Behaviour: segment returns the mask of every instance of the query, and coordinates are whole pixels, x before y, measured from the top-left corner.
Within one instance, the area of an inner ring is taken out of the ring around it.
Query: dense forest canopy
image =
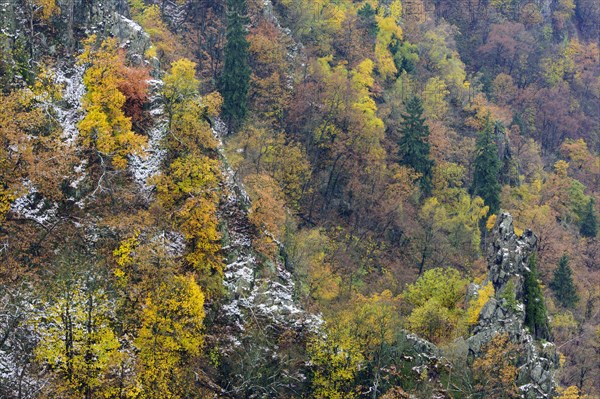
[[[599,399],[600,391],[600,2],[591,0],[17,0],[0,3],[0,398],[320,398],[526,398]]]

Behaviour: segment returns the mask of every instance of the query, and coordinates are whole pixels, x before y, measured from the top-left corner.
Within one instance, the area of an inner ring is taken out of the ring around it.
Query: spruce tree
[[[580,230],[581,235],[587,237],[596,237],[597,233],[597,219],[595,213],[594,204],[594,200],[590,199],[583,212],[581,225]]]
[[[364,6],[357,11],[357,15],[359,18],[359,25],[363,27],[371,38],[374,40],[379,32],[379,27],[376,18],[376,10],[367,2]]]
[[[249,22],[246,12],[246,5],[245,0],[228,0],[227,15],[228,22],[226,35],[227,41],[224,50],[224,66],[222,75],[220,79],[220,91],[223,97],[223,101],[222,112],[230,132],[241,125],[247,113],[247,100],[251,71],[248,60],[249,43],[246,37],[248,33],[246,27]]]
[[[500,172],[500,179],[503,184],[508,184],[512,187],[516,186],[519,181],[518,165],[515,159],[512,154],[511,145],[504,132],[504,128],[501,126],[502,134],[504,137],[503,151],[501,157],[502,166]]]
[[[498,154],[498,150],[495,138],[494,126],[488,114],[483,130],[479,134],[476,145],[476,156],[474,166],[474,175],[472,189],[473,194],[481,197],[489,208],[490,214],[495,214],[499,211],[500,205],[500,196],[501,186],[499,182],[499,172],[501,164]]]
[[[432,186],[432,169],[434,162],[430,158],[430,146],[428,142],[428,138],[430,134],[429,128],[425,123],[425,118],[422,117],[423,111],[423,107],[421,99],[417,96],[413,96],[406,102],[406,112],[402,114],[404,120],[401,124],[401,131],[402,135],[398,142],[399,150],[400,163],[412,168],[421,175],[419,180],[422,192],[426,196],[430,194]]]
[[[529,328],[535,339],[550,339],[550,333],[545,303],[541,287],[538,278],[536,254],[532,254],[529,258],[528,265],[529,271],[525,272],[524,294],[525,306],[525,323]]]
[[[572,308],[575,306],[579,299],[576,288],[573,281],[572,275],[572,271],[568,263],[568,258],[566,254],[560,258],[558,268],[554,271],[552,280],[550,283],[550,287],[554,292],[557,299],[563,307]]]

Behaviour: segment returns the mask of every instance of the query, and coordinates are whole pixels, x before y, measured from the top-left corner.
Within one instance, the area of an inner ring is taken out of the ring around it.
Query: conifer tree
[[[489,206],[491,214],[495,214],[499,211],[500,205],[500,196],[501,186],[499,182],[499,170],[501,165],[498,154],[498,149],[494,137],[494,126],[488,114],[485,125],[477,140],[476,147],[476,155],[474,169],[474,176],[472,189],[473,195],[477,195],[484,199],[485,204]]]
[[[500,172],[500,178],[503,184],[508,184],[512,187],[516,186],[519,181],[518,165],[516,160],[513,156],[510,143],[506,136],[506,135],[503,131],[504,140],[503,149],[501,157],[502,166]],[[503,126],[501,130],[504,130]]]
[[[553,279],[550,283],[550,287],[554,292],[559,303],[564,307],[571,308],[575,306],[579,299],[576,288],[573,281],[572,275],[572,271],[568,263],[568,257],[565,253],[560,259],[558,267],[554,272]]]
[[[583,212],[582,221],[580,228],[580,232],[582,236],[589,237],[593,238],[597,236],[597,220],[594,207],[594,200],[590,199]]]
[[[524,297],[525,295],[525,323],[529,328],[535,339],[550,339],[550,333],[545,303],[541,287],[538,278],[536,254],[532,254],[529,258],[528,264],[529,270],[525,272]]]
[[[429,128],[425,123],[425,118],[423,118],[423,107],[421,98],[414,96],[406,102],[406,113],[402,114],[404,120],[401,124],[401,131],[402,135],[398,142],[399,146],[399,151],[400,163],[411,167],[417,172],[421,174],[420,181],[421,190],[426,196],[430,194],[432,186],[432,170],[434,163],[429,157],[430,151],[430,146],[428,140],[430,133]]]
[[[376,20],[376,10],[368,2],[356,12],[359,17],[360,23],[365,29],[371,38],[375,38],[379,30],[379,27]]]
[[[245,0],[228,0],[228,7],[227,16],[228,20],[227,33],[227,41],[224,51],[224,67],[220,83],[220,91],[224,100],[222,108],[223,115],[228,125],[229,131],[240,126],[246,116],[247,108],[247,98],[251,71],[248,60],[249,43],[246,37],[248,32],[245,25],[249,22],[246,12],[246,4]]]

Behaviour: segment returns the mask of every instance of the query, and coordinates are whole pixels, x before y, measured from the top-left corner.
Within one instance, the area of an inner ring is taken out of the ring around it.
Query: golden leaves
[[[203,322],[205,317],[204,306],[204,294],[192,275],[187,276],[174,276],[161,283],[156,291],[147,296],[142,316],[142,325],[135,340],[135,344],[139,351],[140,368],[138,378],[143,388],[140,394],[140,398],[180,398],[179,392],[194,388],[189,385],[191,371],[189,362],[195,357],[199,356],[204,343]]]
[[[469,302],[469,307],[467,313],[467,323],[470,325],[474,325],[478,322],[479,314],[482,309],[489,299],[493,297],[495,292],[492,282],[489,282],[484,286],[477,292],[477,296]]]
[[[84,51],[79,57],[78,62],[82,64],[90,64],[84,75],[84,81],[87,91],[83,98],[83,108],[87,112],[85,117],[78,125],[83,144],[88,147],[95,148],[102,154],[112,157],[113,166],[117,169],[124,169],[127,165],[127,156],[133,154],[141,154],[147,141],[146,137],[137,134],[132,131],[131,119],[124,114],[123,107],[127,97],[118,89],[123,79],[124,61],[119,52],[116,39],[112,38],[106,39],[98,46],[96,37],[92,36],[84,41]]]

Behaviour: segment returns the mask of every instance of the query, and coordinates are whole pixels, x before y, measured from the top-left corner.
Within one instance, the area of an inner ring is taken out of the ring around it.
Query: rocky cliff
[[[516,384],[522,397],[529,399],[546,398],[552,397],[556,386],[554,377],[559,361],[555,345],[549,342],[535,340],[525,325],[525,277],[528,270],[528,259],[537,249],[537,237],[528,229],[520,237],[514,231],[512,215],[505,213],[498,216],[496,224],[492,232],[487,254],[488,268],[488,275],[481,285],[471,284],[468,289],[467,300],[473,299],[481,288],[491,282],[494,287],[495,293],[481,309],[477,323],[471,330],[467,339],[460,338],[445,349],[438,348],[431,343],[412,334],[406,334],[405,355],[410,355],[408,359],[416,378],[420,375],[427,375],[430,381],[438,381],[438,389],[431,397],[447,398],[448,385],[441,383],[441,376],[446,373],[460,374],[461,370],[453,370],[465,362],[464,366],[485,355],[491,341],[497,336],[506,334],[514,347],[518,348]]]
[[[488,252],[488,275],[484,285],[492,281],[496,294],[482,308],[477,325],[473,329],[471,337],[467,339],[469,351],[474,356],[480,355],[481,348],[496,335],[506,333],[512,342],[517,344],[524,349],[519,361],[518,385],[526,398],[537,398],[550,397],[555,388],[554,373],[558,365],[558,357],[555,347],[552,343],[535,341],[524,325],[525,318],[524,295],[524,276],[528,269],[527,262],[530,255],[536,251],[537,238],[530,230],[526,230],[520,237],[515,234],[512,215],[505,213],[498,217]],[[514,294],[514,303],[509,297]]]
[[[126,0],[109,0],[100,2],[81,0],[56,0],[56,7],[47,19],[40,19],[39,9],[34,10],[28,1],[22,0],[1,0],[0,5],[0,45],[5,51],[5,56],[10,54],[12,63],[20,63],[32,64],[46,56],[65,58],[71,58],[78,42],[81,38],[94,34],[104,37],[110,35],[118,37],[121,41],[123,47],[128,48],[128,55],[136,54],[143,55],[150,45],[150,41],[148,36],[141,27],[129,19],[129,7]],[[137,60],[141,61],[142,57],[138,55]]]

